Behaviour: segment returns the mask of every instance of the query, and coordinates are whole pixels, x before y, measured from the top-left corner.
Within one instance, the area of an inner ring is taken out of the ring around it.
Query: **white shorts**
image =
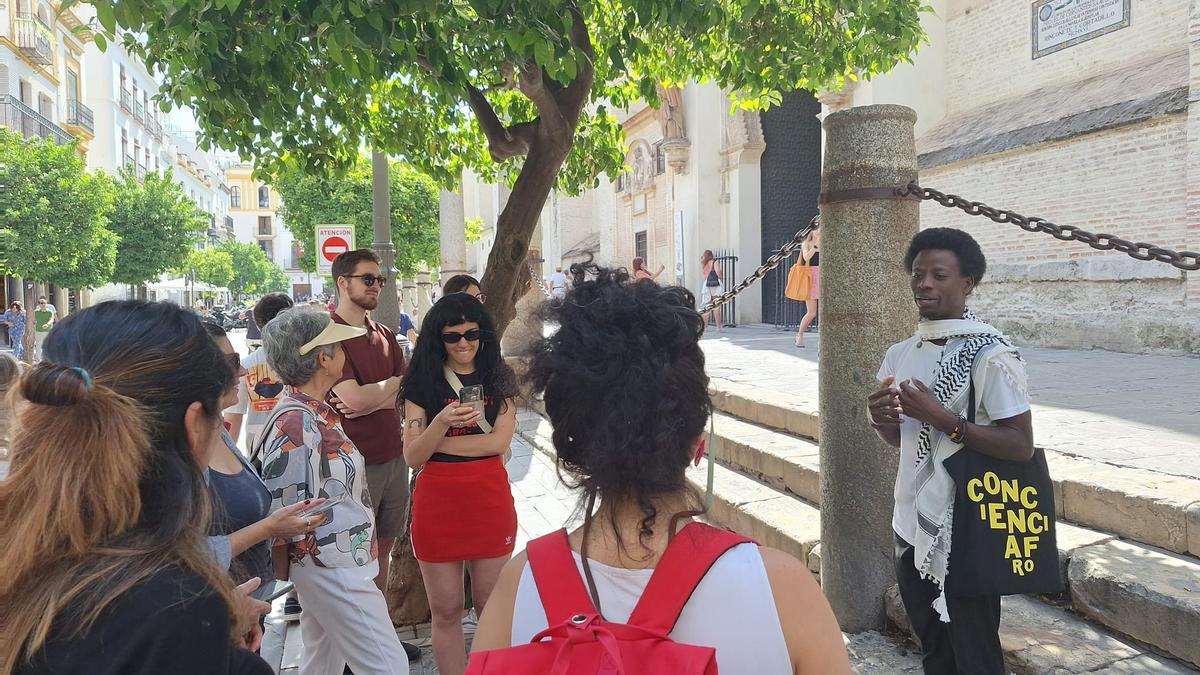
[[[707,304],[724,292],[722,285],[712,287],[706,286],[702,287],[701,298],[701,304]]]

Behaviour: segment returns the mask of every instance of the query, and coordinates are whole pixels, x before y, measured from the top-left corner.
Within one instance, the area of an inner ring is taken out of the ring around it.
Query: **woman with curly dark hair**
[[[516,427],[516,377],[502,359],[493,321],[480,301],[466,292],[444,295],[426,315],[400,392],[405,412],[404,455],[408,465],[418,469],[412,500],[412,542],[431,607],[433,652],[440,673],[458,675],[465,671],[465,647],[462,627],[464,563],[470,570],[474,608],[481,613],[502,567],[512,554],[516,533],[516,511],[502,456],[508,451]]]
[[[577,564],[594,607],[571,608],[571,613],[598,614],[607,622],[628,624],[658,565],[677,570],[681,551],[718,540],[733,542],[714,551],[715,561],[699,579],[666,635],[678,643],[713,648],[721,674],[849,673],[848,659],[834,614],[805,565],[791,556],[693,521],[703,503],[684,477],[688,464],[704,453],[705,429],[712,408],[699,340],[705,328],[691,292],[681,287],[631,282],[627,272],[588,264],[573,265],[574,284],[565,301],[544,305],[542,318],[561,327],[534,352],[528,376],[535,393],[543,393],[560,471],[581,494],[585,523],[569,535],[564,530],[535,541],[505,567],[476,635],[472,650],[479,652],[528,643],[551,624],[546,615],[566,607],[551,594],[546,608],[539,590],[550,567],[547,550]],[[641,384],[634,389],[623,385],[634,378]],[[553,585],[565,588],[557,576]]]

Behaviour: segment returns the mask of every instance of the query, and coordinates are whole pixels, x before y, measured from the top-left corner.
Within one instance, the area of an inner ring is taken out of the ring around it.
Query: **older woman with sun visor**
[[[329,499],[312,517],[325,519],[313,532],[283,542],[273,550],[277,578],[292,579],[305,609],[300,622],[303,641],[302,673],[342,673],[348,665],[357,675],[408,672],[408,660],[390,620],[385,599],[373,581],[378,571],[374,516],[368,491],[363,457],[341,427],[339,414],[325,402],[332,386],[341,379],[346,360],[341,342],[366,334],[364,329],[334,322],[327,313],[308,307],[297,307],[284,311],[264,327],[263,336],[268,365],[287,387],[264,429],[255,454],[262,454],[263,478],[272,495],[272,507],[276,509],[310,499]]]

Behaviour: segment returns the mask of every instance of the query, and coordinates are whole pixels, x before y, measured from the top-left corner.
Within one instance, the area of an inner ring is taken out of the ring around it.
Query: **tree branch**
[[[579,70],[575,79],[557,97],[573,128],[576,123],[589,97],[594,83],[594,72],[595,52],[590,39],[590,32],[583,15],[577,6],[572,6],[570,10],[573,20],[570,38],[572,44],[586,56],[584,66]]]
[[[535,63],[527,63],[522,66],[518,83],[521,92],[533,102],[539,113],[540,132],[559,139],[569,139],[574,130],[573,125],[569,125],[555,97],[547,84],[543,69]]]
[[[488,140],[489,153],[494,162],[499,163],[516,156],[528,155],[537,127],[537,122],[527,122],[507,127],[500,121],[494,109],[481,90],[467,83],[468,102],[480,126]]]

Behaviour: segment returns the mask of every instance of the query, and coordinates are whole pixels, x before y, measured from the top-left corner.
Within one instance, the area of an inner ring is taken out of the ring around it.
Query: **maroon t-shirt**
[[[405,368],[403,350],[398,346],[393,332],[385,326],[366,318],[367,334],[342,342],[347,359],[340,382],[350,380],[362,385],[380,382],[394,376],[403,375]],[[386,408],[353,420],[342,416],[342,427],[364,457],[366,465],[383,464],[403,455],[401,416],[395,408]],[[333,320],[339,324],[350,325],[334,312]]]

